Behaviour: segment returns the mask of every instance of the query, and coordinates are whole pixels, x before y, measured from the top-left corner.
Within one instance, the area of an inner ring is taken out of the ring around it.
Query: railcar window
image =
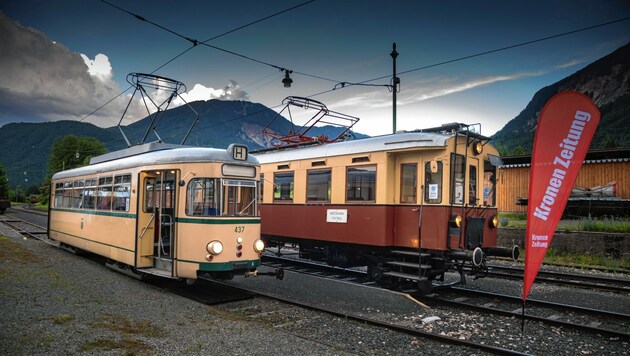
[[[63,183],[56,183],[55,186],[55,192],[54,205],[57,209],[63,207],[63,194],[64,190],[63,187]]]
[[[471,165],[470,167],[469,165],[469,195],[468,204],[472,205],[476,205],[477,203],[477,167]]]
[[[454,167],[452,172],[451,195],[451,203],[456,204],[464,204],[464,184],[465,170],[464,163],[465,159],[463,155],[455,154],[451,154],[451,163]]]
[[[186,215],[197,216],[216,216],[220,214],[218,202],[220,201],[219,192],[215,187],[218,183],[219,179],[201,178],[195,178],[190,181],[187,188],[186,211]]]
[[[308,171],[307,180],[307,201],[329,202],[331,197],[331,169],[326,169],[324,170],[314,170]]]
[[[259,193],[258,200],[259,204],[263,202],[264,194],[264,174],[261,173],[260,175],[260,179],[258,185],[258,195]]]
[[[73,182],[73,194],[72,207],[80,209],[82,206],[82,199],[84,187],[84,181],[82,180],[78,180]]]
[[[288,173],[276,173],[274,176],[274,200],[278,201],[291,202],[294,197],[294,172]]]
[[[496,173],[496,166],[492,165],[490,161],[484,161],[483,193],[484,195],[484,205],[489,206],[495,206]]]
[[[112,185],[113,181],[113,177],[99,177],[99,184],[97,192],[96,208],[99,210],[111,210],[111,206],[113,193],[113,189]]]
[[[131,174],[126,174],[124,175],[119,175],[114,177],[114,191],[113,206],[113,210],[120,211],[129,211],[130,198],[131,178]]]
[[[83,205],[83,209],[94,209],[95,205],[96,189],[97,183],[96,179],[86,179],[82,207]]]
[[[438,204],[442,202],[443,178],[443,163],[438,161],[437,164],[437,172],[431,172],[431,162],[426,162],[425,167],[425,178],[424,199],[426,203],[434,204]]]
[[[347,168],[347,174],[346,201],[350,201],[375,202],[376,173],[376,165],[369,166],[351,167]]]
[[[417,164],[401,164],[401,180],[400,203],[408,203],[415,204],[417,201]]]

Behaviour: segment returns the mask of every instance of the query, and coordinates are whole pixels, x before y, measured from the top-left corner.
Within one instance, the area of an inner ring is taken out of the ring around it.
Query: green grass
[[[561,220],[558,224],[556,231],[581,231],[598,232],[621,233],[630,233],[630,220],[623,218],[611,218],[605,217],[603,218],[584,218],[577,220]],[[500,213],[499,215],[500,227],[517,228],[526,228],[527,218],[526,214],[514,214]]]
[[[560,254],[550,248],[545,255],[543,263],[558,264],[579,267],[602,267],[613,270],[624,269],[630,269],[630,259],[614,259],[603,256],[578,253],[566,253]]]

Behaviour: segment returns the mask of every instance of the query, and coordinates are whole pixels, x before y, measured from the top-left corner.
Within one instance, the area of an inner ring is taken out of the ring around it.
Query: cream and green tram
[[[52,178],[48,228],[48,236],[66,249],[85,251],[104,256],[109,260],[108,264],[139,275],[149,274],[192,281],[198,278],[228,279],[236,275],[255,275],[265,243],[260,240],[260,218],[257,213],[257,181],[259,177],[258,160],[249,154],[245,146],[231,145],[228,150],[150,143],[94,157],[88,166],[56,173]]]

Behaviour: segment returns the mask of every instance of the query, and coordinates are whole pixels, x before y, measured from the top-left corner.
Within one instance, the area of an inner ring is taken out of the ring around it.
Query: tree
[[[74,135],[67,135],[55,141],[53,144],[48,164],[49,174],[52,175],[57,172],[87,165],[92,157],[107,153],[108,151],[103,143],[93,138],[85,137],[78,137]]]
[[[7,198],[8,196],[9,186],[9,182],[7,177],[6,172],[2,164],[0,164],[0,198]]]
[[[74,135],[68,135],[56,140],[53,144],[51,154],[49,158],[48,165],[49,174],[47,176],[44,183],[41,187],[40,202],[45,205],[49,203],[51,178],[54,173],[61,171],[88,165],[91,158],[109,152],[104,144],[97,139],[86,137],[78,137]]]
[[[518,147],[514,148],[513,153],[514,156],[525,155],[526,153],[525,149],[521,146],[516,146]]]

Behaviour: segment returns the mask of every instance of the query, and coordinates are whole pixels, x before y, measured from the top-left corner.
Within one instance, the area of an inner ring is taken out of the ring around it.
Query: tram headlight
[[[264,250],[265,246],[264,242],[261,240],[259,239],[254,242],[254,249],[255,251],[260,253]]]
[[[221,242],[219,241],[211,241],[207,246],[207,250],[210,254],[215,255],[216,255],[220,254],[223,250],[223,246]]]
[[[238,244],[241,244],[243,242],[243,238],[240,236],[236,238],[238,239],[236,240]]]
[[[489,224],[490,228],[494,228],[498,227],[499,223],[499,221],[498,216],[493,214],[493,215],[490,216],[489,220]]]
[[[452,215],[450,220],[449,221],[449,222],[452,227],[459,228],[461,227],[462,218],[460,215],[456,214],[455,214],[453,215]]]

